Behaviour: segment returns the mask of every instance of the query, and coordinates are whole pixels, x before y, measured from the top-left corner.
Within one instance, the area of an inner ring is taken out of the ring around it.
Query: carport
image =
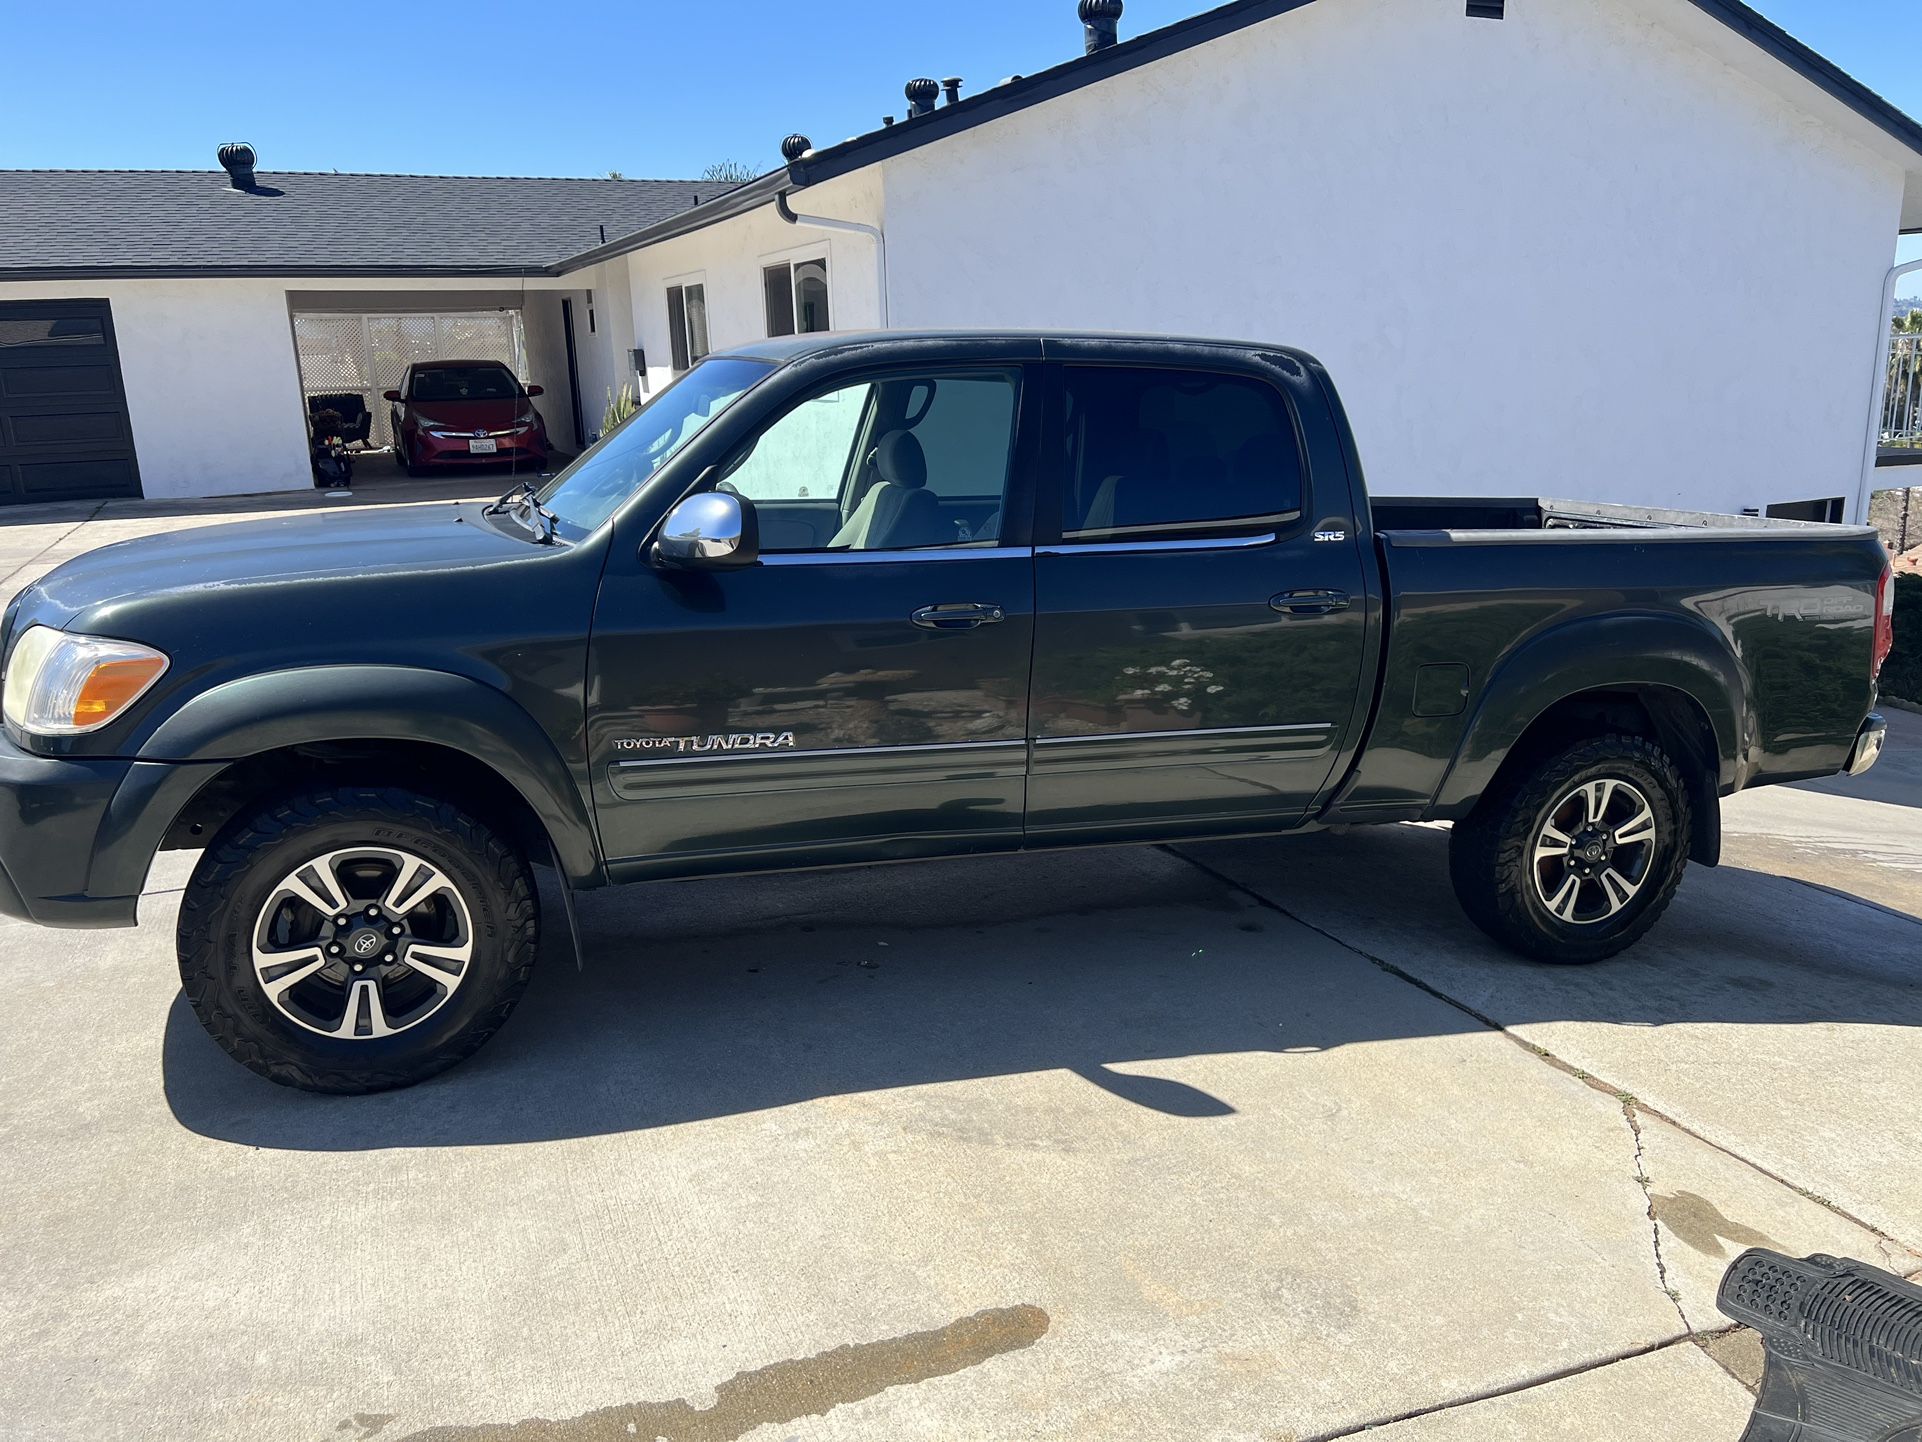
[[[571,298],[551,290],[288,292],[288,301],[304,408],[309,410],[322,398],[357,397],[369,417],[365,448],[378,451],[392,447],[391,410],[382,393],[399,386],[408,365],[452,358],[500,361],[525,384],[544,388],[538,404],[555,444],[578,448],[582,441]],[[351,407],[335,406],[351,416]]]
[[[594,438],[609,396],[635,381],[635,340],[626,256],[562,267],[599,244],[684,214],[716,189],[711,182],[260,171],[251,145],[220,146],[217,169],[201,171],[0,171],[0,504],[27,499],[167,498],[305,491],[311,487],[307,399],[350,394],[366,409],[368,449],[388,444],[388,411],[381,398],[413,360],[498,359],[545,393],[537,403],[554,446],[570,452]]]

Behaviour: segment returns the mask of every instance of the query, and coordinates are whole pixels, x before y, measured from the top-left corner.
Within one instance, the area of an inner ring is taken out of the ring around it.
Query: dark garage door
[[[141,493],[108,302],[107,301],[0,302],[0,505],[58,500],[137,496]]]

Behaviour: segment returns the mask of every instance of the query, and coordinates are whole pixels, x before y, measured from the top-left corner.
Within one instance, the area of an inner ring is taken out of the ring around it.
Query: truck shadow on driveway
[[[1269,1053],[1283,1067],[1343,1045],[1480,1030],[1476,1019],[1369,963],[1377,957],[1503,1025],[1555,1019],[1650,1027],[1682,1022],[1922,1024],[1922,922],[1759,872],[1692,870],[1670,915],[1635,952],[1596,967],[1535,966],[1497,949],[1462,919],[1447,885],[1443,832],[1392,826],[1344,835],[1217,843],[1172,852],[1148,847],[637,886],[582,897],[587,969],[577,972],[551,897],[543,952],[529,996],[502,1034],[464,1065],[415,1089],[365,1098],[320,1098],[276,1087],[238,1068],[205,1037],[182,998],[169,1013],[162,1055],[167,1100],[180,1124],[203,1136],[259,1147],[325,1151],[530,1142],[678,1125],[814,1100],[981,1077],[1067,1069],[1126,1103],[1201,1124],[1237,1110],[1229,1101],[1170,1078],[1134,1073],[1162,1058]]]

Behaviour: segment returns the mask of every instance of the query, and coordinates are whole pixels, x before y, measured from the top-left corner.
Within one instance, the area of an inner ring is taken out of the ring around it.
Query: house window
[[[667,294],[672,369],[677,373],[685,371],[708,355],[710,351],[704,283],[692,283],[668,287]]]
[[[771,265],[764,268],[767,334],[771,337],[831,330],[826,259]]]

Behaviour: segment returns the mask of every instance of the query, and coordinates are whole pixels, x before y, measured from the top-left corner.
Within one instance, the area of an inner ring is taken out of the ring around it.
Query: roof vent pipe
[[[1118,44],[1118,25],[1123,12],[1123,0],[1079,0],[1078,14],[1084,26],[1086,54],[1094,54]]]
[[[219,162],[229,175],[231,188],[246,191],[255,189],[255,177],[256,151],[252,145],[244,142],[231,142],[220,145],[217,154]]]
[[[910,104],[908,118],[912,120],[932,113],[940,93],[940,86],[933,78],[912,79],[905,87],[905,94]]]
[[[961,77],[948,77],[941,82],[945,93],[945,104],[950,106],[959,103],[961,96],[961,89],[964,82]]]

